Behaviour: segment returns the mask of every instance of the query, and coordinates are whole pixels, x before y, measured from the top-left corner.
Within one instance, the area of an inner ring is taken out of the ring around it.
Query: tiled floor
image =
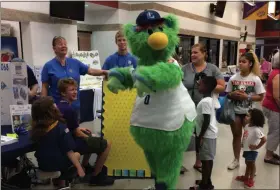
[[[241,164],[239,168],[233,171],[227,171],[227,165],[233,160],[233,155],[231,143],[232,139],[231,131],[229,126],[219,124],[219,134],[217,142],[217,153],[216,157],[214,161],[214,165],[212,177],[213,184],[215,185],[215,189],[243,189],[242,183],[235,181],[234,178],[238,175],[243,174],[245,170],[245,166],[244,159],[241,160]],[[263,160],[265,152],[265,147],[262,147],[259,152],[259,155],[256,164],[257,175],[255,179],[255,189],[279,189],[279,166],[275,166],[263,163]],[[140,189],[145,188],[153,184],[153,180],[148,179],[144,180],[135,180],[137,179],[130,180],[127,179],[123,180],[117,180],[113,186],[109,187],[91,187],[86,184],[79,184],[75,185],[73,189]],[[192,168],[195,158],[195,152],[186,152],[184,156],[184,162],[183,164],[189,171],[180,177],[179,182],[177,186],[178,189],[189,189],[189,187],[194,185],[194,181],[201,178],[201,175]],[[83,123],[82,126],[90,129],[96,132],[100,132],[98,130],[101,121],[97,120],[93,122]],[[39,186],[35,189],[50,189],[50,186]],[[267,124],[264,130],[266,135],[267,129]]]

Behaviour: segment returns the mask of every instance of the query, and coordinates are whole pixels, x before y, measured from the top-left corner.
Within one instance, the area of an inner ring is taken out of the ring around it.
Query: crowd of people
[[[198,43],[193,46],[191,52],[191,62],[180,65],[174,58],[170,58],[169,63],[181,67],[183,74],[183,82],[197,108],[196,126],[194,131],[195,139],[196,160],[193,166],[195,170],[202,173],[202,180],[197,181],[198,186],[191,187],[195,189],[214,189],[211,179],[211,175],[216,153],[216,140],[218,132],[216,117],[216,110],[221,108],[217,96],[226,90],[228,98],[234,103],[235,121],[230,125],[233,138],[232,144],[234,155],[234,159],[227,169],[232,170],[239,166],[241,149],[243,146],[243,154],[246,164],[246,171],[244,176],[236,176],[236,180],[242,181],[246,187],[250,188],[254,186],[254,180],[256,169],[255,163],[258,153],[258,149],[266,143],[266,154],[263,162],[278,165],[280,164],[280,157],[275,152],[279,145],[279,115],[280,111],[279,86],[280,63],[279,50],[272,57],[272,66],[263,59],[261,66],[253,53],[249,51],[239,57],[239,72],[232,76],[226,86],[223,74],[216,65],[206,62],[207,52],[203,44]],[[80,109],[79,92],[80,76],[87,74],[94,76],[102,76],[106,79],[110,69],[117,67],[137,67],[137,58],[129,53],[124,36],[120,30],[115,37],[115,41],[118,47],[118,51],[107,58],[101,70],[90,68],[78,60],[67,57],[67,42],[63,36],[53,37],[52,47],[56,56],[45,64],[42,71],[42,86],[41,97],[34,101],[32,105],[32,123],[31,136],[34,141],[39,143],[35,155],[40,169],[44,171],[56,171],[67,172],[70,166],[75,166],[80,177],[90,173],[91,177],[89,183],[93,185],[112,185],[115,181],[106,175],[106,168],[104,164],[111,148],[111,142],[94,134],[88,129],[79,126]],[[95,166],[89,165],[89,157],[94,153],[98,155]],[[268,120],[268,134],[266,138],[262,131],[265,121],[264,114]],[[265,89],[260,77],[260,68],[267,81]],[[64,186],[64,180],[54,179],[53,185]],[[263,111],[256,108],[256,102],[262,102]],[[83,155],[82,163],[78,160]],[[29,95],[33,97],[33,92]]]

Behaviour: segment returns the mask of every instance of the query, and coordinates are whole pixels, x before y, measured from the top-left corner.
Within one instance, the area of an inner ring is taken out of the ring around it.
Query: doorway
[[[89,51],[93,50],[91,48],[91,38],[92,32],[90,32],[78,31],[78,51]]]

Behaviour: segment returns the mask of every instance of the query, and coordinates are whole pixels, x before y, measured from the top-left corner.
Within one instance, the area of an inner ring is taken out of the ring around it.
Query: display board
[[[72,58],[78,59],[78,60],[87,65],[91,68],[97,69],[101,69],[100,59],[99,56],[99,52],[96,50],[92,50],[94,51],[73,51],[72,54]],[[101,88],[102,86],[103,77],[101,76],[97,76],[83,75],[85,76],[81,76],[80,83],[80,89],[84,89]]]
[[[123,178],[146,178],[151,177],[151,173],[148,165],[145,158],[143,150],[137,145],[130,133],[130,119],[132,111],[136,97],[136,90],[128,91],[130,90],[119,92],[118,94],[114,94],[108,90],[106,80],[103,83],[103,103],[102,124],[104,127],[102,131],[105,139],[112,142],[112,148],[105,164],[108,168],[108,175],[111,176]]]
[[[28,104],[28,90],[27,71],[27,67],[26,63],[22,62],[1,62],[0,78],[1,82],[1,92],[0,96],[1,100],[1,125],[11,125],[10,106],[11,105],[24,105]]]

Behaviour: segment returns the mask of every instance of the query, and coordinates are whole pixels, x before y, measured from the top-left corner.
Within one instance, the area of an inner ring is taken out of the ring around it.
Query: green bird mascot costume
[[[179,66],[168,62],[168,59],[174,54],[175,49],[179,42],[178,31],[179,33],[178,19],[173,15],[169,15],[163,18],[156,11],[150,10],[146,10],[137,16],[136,25],[128,24],[124,25],[124,34],[133,53],[139,58],[137,68],[135,69],[129,67],[123,68],[117,68],[110,70],[109,75],[108,87],[111,92],[116,93],[120,90],[137,88],[137,96],[131,117],[131,133],[138,145],[143,149],[145,156],[155,180],[155,188],[158,190],[175,189],[180,172],[180,168],[183,160],[183,153],[187,148],[193,132],[194,124],[194,120],[196,116],[195,106],[182,82],[183,74]]]

